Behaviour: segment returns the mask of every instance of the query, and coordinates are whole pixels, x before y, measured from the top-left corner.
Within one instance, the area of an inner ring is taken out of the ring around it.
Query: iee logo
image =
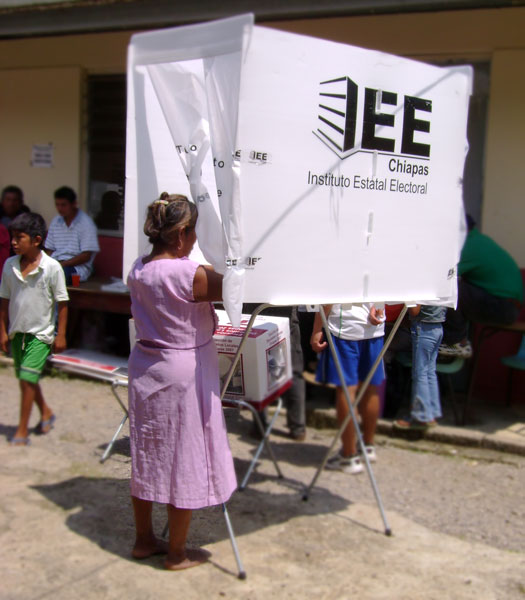
[[[340,158],[345,158],[356,146],[356,133],[358,121],[358,85],[348,77],[342,77],[321,82],[320,101],[319,105],[320,113],[318,117],[322,124],[317,130],[322,138]],[[398,93],[365,87],[362,120],[362,135],[358,149],[383,151],[392,153],[396,152],[396,138],[376,136],[376,126],[395,127],[395,115],[380,110],[382,105],[398,106]],[[426,158],[430,156],[431,145],[414,141],[415,132],[430,133],[430,121],[416,118],[416,110],[432,113],[432,101],[405,94],[403,101],[401,146],[400,154]]]

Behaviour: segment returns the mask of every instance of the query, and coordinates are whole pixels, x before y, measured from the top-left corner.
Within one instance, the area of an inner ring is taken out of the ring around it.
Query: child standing
[[[440,344],[443,337],[443,324],[446,316],[446,307],[423,305],[408,308],[411,322],[412,356],[412,386],[410,419],[397,419],[392,426],[398,429],[413,429],[420,430],[437,425],[436,420],[442,416],[440,401],[439,384],[436,371],[436,363]]]
[[[137,341],[129,358],[129,407],[132,468],[131,491],[137,537],[131,555],[138,559],[166,552],[165,569],[178,570],[198,565],[208,560],[206,551],[186,549],[185,545],[193,509],[225,503],[237,486],[220,398],[218,360],[213,337],[217,322],[212,302],[222,299],[222,276],[188,258],[196,239],[195,228],[198,209],[183,196],[163,194],[149,206],[144,231],[153,247],[149,255],[136,259],[128,278]],[[152,525],[152,501],[168,505],[169,547],[155,537]]]
[[[370,302],[357,305],[344,305],[336,304],[323,307],[327,316],[328,325],[341,365],[351,401],[354,403],[360,385],[366,377],[382,349],[384,332],[384,309],[379,309]],[[325,383],[332,383],[336,385],[336,406],[338,423],[342,424],[348,413],[348,404],[328,344],[324,339],[321,316],[318,312],[315,317],[311,343],[312,349],[317,353],[322,352],[317,369],[316,380]],[[380,364],[376,370],[365,393],[358,406],[358,410],[361,417],[363,437],[369,461],[373,462],[377,459],[374,444],[374,438],[379,412],[379,387],[384,379],[384,365]],[[338,454],[328,460],[326,468],[356,474],[364,471],[361,457],[357,450],[357,438],[353,423],[351,420],[342,434],[342,447]]]
[[[62,352],[66,347],[67,300],[68,296],[63,272],[59,263],[42,251],[46,230],[44,219],[36,213],[25,213],[15,218],[11,223],[12,245],[15,255],[5,262],[0,287],[0,343],[2,352],[6,352],[10,340],[16,375],[19,379],[21,392],[21,408],[19,425],[10,443],[14,445],[29,445],[28,425],[33,403],[37,404],[41,417],[34,433],[46,434],[53,428],[55,416],[43,396],[39,381],[44,365],[54,343],[54,352]],[[58,303],[58,329],[55,337],[55,303]]]

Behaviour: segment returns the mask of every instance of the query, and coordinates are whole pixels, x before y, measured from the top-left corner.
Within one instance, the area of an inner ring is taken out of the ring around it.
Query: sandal
[[[395,429],[404,430],[409,430],[424,431],[429,427],[429,423],[413,420],[407,421],[399,419],[393,422],[393,426]]]
[[[9,445],[14,446],[28,446],[32,443],[29,437],[14,437],[9,440]]]
[[[54,424],[56,420],[56,416],[53,414],[50,418],[46,420],[42,420],[36,425],[34,429],[34,433],[38,435],[44,435],[50,432],[54,428]]]

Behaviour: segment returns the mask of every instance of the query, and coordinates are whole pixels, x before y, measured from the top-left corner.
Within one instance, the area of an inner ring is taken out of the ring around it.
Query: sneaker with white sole
[[[365,449],[369,462],[375,462],[377,461],[377,457],[375,449],[375,447],[371,445],[367,445],[369,446],[365,446]]]
[[[351,474],[357,474],[363,471],[363,467],[360,455],[345,457],[339,453],[329,458],[324,468],[331,470],[336,470]]]
[[[453,344],[440,344],[438,352],[439,356],[454,357],[469,358],[473,355],[473,350],[470,341],[468,341],[464,344],[459,343]]]

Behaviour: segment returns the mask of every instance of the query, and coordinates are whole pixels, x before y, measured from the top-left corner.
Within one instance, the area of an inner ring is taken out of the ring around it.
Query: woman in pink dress
[[[163,194],[149,206],[144,231],[153,247],[151,253],[135,262],[128,277],[137,342],[129,358],[129,406],[132,467],[131,492],[136,528],[136,541],[131,555],[137,559],[166,552],[165,569],[178,570],[204,563],[209,554],[200,549],[187,549],[185,545],[193,509],[224,503],[228,500],[237,485],[220,399],[218,365],[213,336],[217,321],[212,302],[222,299],[222,276],[188,258],[195,242],[196,207],[183,196]],[[167,505],[169,526],[169,546],[154,537],[152,523],[152,505],[153,501]]]

